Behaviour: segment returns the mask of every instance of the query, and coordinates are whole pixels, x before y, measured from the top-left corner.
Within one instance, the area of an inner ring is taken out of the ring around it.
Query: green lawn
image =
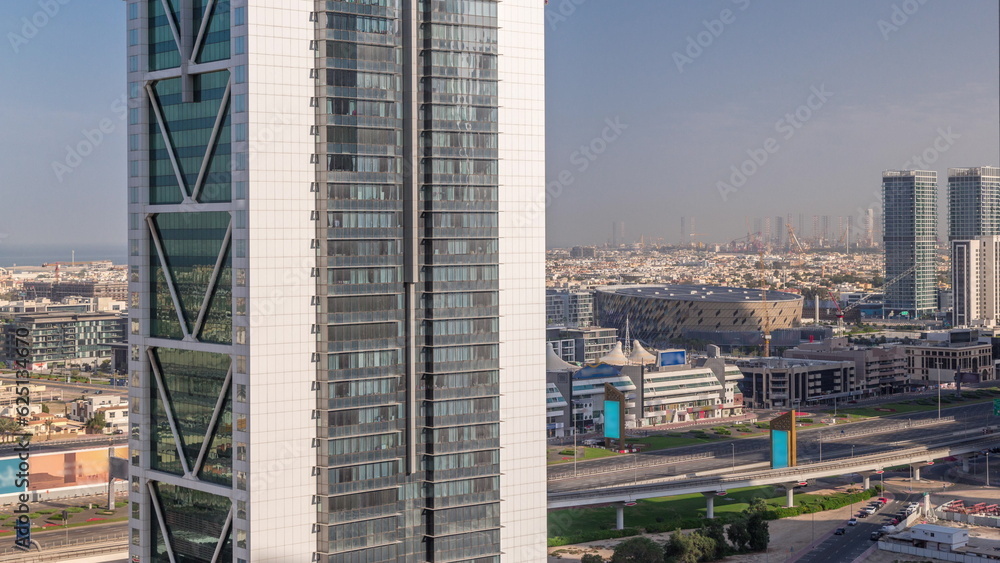
[[[841,412],[863,417],[876,417],[914,412],[921,412],[934,410],[938,408],[936,396],[893,403],[889,403],[873,407],[841,409]],[[981,392],[979,398],[964,397],[960,399],[954,397],[950,389],[942,396],[941,407],[945,408],[952,406],[967,405],[992,401],[993,397]]]
[[[613,451],[605,449],[580,446],[578,449],[580,452],[575,461],[581,461],[621,455]],[[550,447],[548,465],[554,464],[569,463],[574,461],[572,454],[564,454],[561,452],[572,452],[572,446],[566,447],[552,448]]]
[[[706,514],[706,499],[701,493],[641,500],[634,506],[625,508],[624,519],[627,528],[663,531],[669,531],[678,528],[694,528],[700,526]],[[548,513],[548,537],[564,540],[569,536],[596,534],[613,530],[615,525],[616,510],[614,506],[553,510]],[[783,507],[787,497],[781,487],[759,486],[729,490],[726,495],[715,497],[714,510],[716,518],[727,521],[748,507],[753,498],[762,498],[773,508]],[[795,506],[811,505],[814,511],[822,510],[819,503],[824,502],[828,503],[834,498],[847,495],[840,493],[834,495],[794,494]]]
[[[627,440],[628,443],[636,443],[648,445],[642,451],[652,451],[684,446],[701,444],[717,440],[714,434],[708,433],[705,438],[700,438],[692,437],[688,434],[681,436],[649,436],[644,438],[632,439]]]

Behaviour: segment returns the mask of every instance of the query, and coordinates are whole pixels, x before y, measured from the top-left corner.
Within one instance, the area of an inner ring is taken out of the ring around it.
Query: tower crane
[[[791,240],[800,253],[805,253],[805,250],[795,233],[794,229],[790,223],[786,223],[787,230],[790,242]]]

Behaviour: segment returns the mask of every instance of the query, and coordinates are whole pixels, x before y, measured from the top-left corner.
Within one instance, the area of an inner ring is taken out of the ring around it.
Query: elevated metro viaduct
[[[752,464],[728,471],[728,476],[676,477],[656,479],[633,485],[617,485],[577,491],[548,494],[548,509],[579,507],[596,504],[615,504],[617,510],[616,529],[624,528],[624,506],[641,499],[700,493],[706,497],[707,518],[714,518],[714,499],[730,489],[763,485],[779,484],[786,488],[788,508],[793,505],[793,489],[800,483],[825,477],[854,473],[862,474],[864,488],[870,488],[870,477],[886,467],[908,465],[914,469],[914,480],[920,480],[920,467],[933,464],[934,459],[963,456],[1000,445],[1000,435],[977,438],[953,444],[911,448],[886,454],[875,454],[810,463],[789,468],[760,470],[760,464]]]

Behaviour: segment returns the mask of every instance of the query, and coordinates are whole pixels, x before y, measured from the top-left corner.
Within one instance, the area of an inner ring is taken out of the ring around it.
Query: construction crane
[[[770,321],[770,317],[768,309],[766,280],[765,277],[764,253],[760,251],[759,256],[760,259],[759,268],[761,272],[761,284],[763,312],[763,330],[764,350],[763,357],[770,357],[770,344],[771,338]]]
[[[884,294],[885,290],[912,273],[916,270],[918,265],[914,264],[882,285],[877,291],[872,291],[862,295],[859,299],[842,309],[839,304],[839,301],[830,290],[830,296],[837,308],[838,312],[837,314],[839,326],[843,327],[843,320],[847,313],[863,304],[876,295],[880,293]]]
[[[787,230],[790,242],[791,240],[800,253],[805,253],[805,250],[795,233],[794,229],[790,223],[786,223]]]
[[[843,309],[845,314],[864,303],[869,299],[880,292],[884,294],[885,289],[893,285],[916,270],[917,265],[915,264],[882,285],[879,291],[875,291],[867,293],[853,303]]]

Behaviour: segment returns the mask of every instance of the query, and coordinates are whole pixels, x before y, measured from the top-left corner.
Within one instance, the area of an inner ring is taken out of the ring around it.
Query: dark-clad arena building
[[[653,346],[665,346],[680,339],[691,338],[705,339],[725,345],[755,345],[760,342],[766,314],[772,332],[796,340],[791,345],[798,344],[799,332],[789,330],[800,326],[803,299],[800,295],[776,291],[767,291],[765,301],[762,290],[755,289],[694,285],[621,285],[600,287],[595,290],[594,303],[595,318],[600,326],[617,328],[622,335],[627,323],[631,336]]]

